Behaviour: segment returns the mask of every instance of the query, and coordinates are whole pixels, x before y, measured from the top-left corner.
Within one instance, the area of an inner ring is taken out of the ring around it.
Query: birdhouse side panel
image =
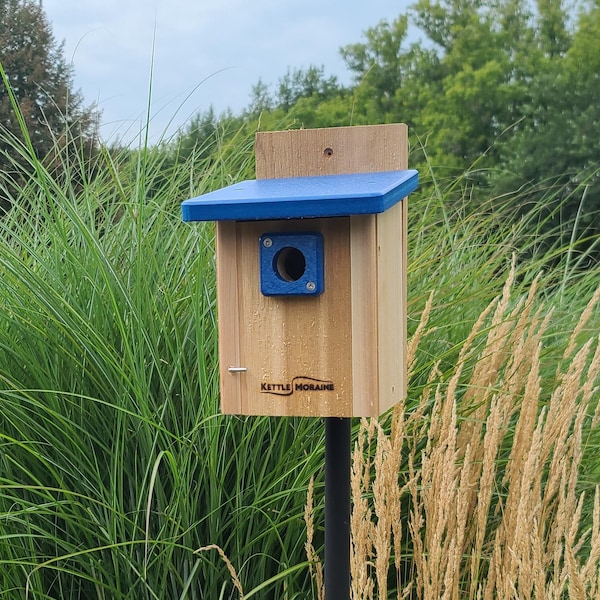
[[[377,246],[378,276],[377,289],[378,323],[379,386],[378,395],[380,404],[379,409],[381,414],[405,398],[407,390],[407,209],[407,198],[381,215],[377,215]]]

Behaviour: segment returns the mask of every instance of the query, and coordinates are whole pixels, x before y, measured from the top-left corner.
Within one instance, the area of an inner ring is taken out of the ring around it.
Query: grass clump
[[[32,155],[27,155],[33,174],[24,188],[10,199],[13,208],[0,222],[0,481],[0,588],[5,598],[196,598],[231,597],[226,566],[211,552],[195,552],[214,542],[236,561],[247,591],[298,564],[302,551],[302,512],[307,481],[318,465],[319,425],[312,422],[226,419],[219,416],[217,376],[213,231],[211,227],[189,227],[181,222],[178,203],[191,188],[220,186],[214,159],[208,164],[191,156],[187,163],[172,163],[169,148],[116,153],[107,150],[98,155],[93,176],[77,186],[72,185],[66,161],[61,176],[50,172]],[[245,169],[246,156],[242,149],[226,167],[229,174]],[[285,576],[280,576],[266,591],[278,595]],[[307,578],[297,567],[286,584]]]
[[[557,340],[560,306],[550,306],[540,277],[519,291],[514,263],[501,294],[484,309],[460,347],[454,368],[442,372],[440,359],[428,370],[428,380],[406,404],[397,406],[384,423],[363,420],[354,451],[352,537],[353,599],[388,598],[389,577],[393,577],[393,597],[431,600],[441,598],[596,598],[600,587],[600,494],[594,456],[598,445],[600,342],[598,335],[600,287],[593,292],[586,306],[571,321],[570,335]],[[410,346],[413,379],[420,345],[440,332],[426,325],[435,304],[432,294]]]

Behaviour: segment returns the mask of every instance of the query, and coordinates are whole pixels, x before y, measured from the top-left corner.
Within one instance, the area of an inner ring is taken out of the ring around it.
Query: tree
[[[546,224],[547,228],[559,229],[563,242],[567,243],[573,238],[588,239],[579,246],[587,251],[600,237],[600,103],[600,6],[596,5],[580,14],[576,28],[567,45],[564,18],[559,18],[555,9],[544,21],[554,20],[542,28],[544,35],[540,42],[546,58],[538,64],[538,71],[530,86],[531,100],[525,108],[523,121],[510,139],[503,144],[505,158],[496,178],[499,194],[521,189],[528,202],[543,204],[550,217]]]
[[[273,107],[273,100],[270,93],[268,85],[260,79],[256,84],[252,86],[250,106],[247,110],[248,114],[254,116],[258,116],[262,112],[271,110]]]
[[[523,107],[530,101],[529,84],[536,71],[539,53],[536,46],[534,26],[531,13],[526,2],[522,0],[500,0],[492,5],[481,0],[419,0],[415,6],[415,22],[437,46],[440,80],[422,83],[431,90],[422,109],[420,123],[421,133],[429,136],[429,157],[438,165],[453,167],[460,172],[476,164],[479,169],[496,166],[501,159],[496,142],[523,117]]]
[[[312,65],[305,69],[300,69],[288,70],[285,76],[281,78],[278,83],[278,89],[276,101],[276,105],[287,112],[302,98],[314,98],[321,102],[329,99],[342,93],[342,89],[335,76],[326,77],[324,73],[324,66],[318,67]]]
[[[391,23],[384,21],[366,31],[362,42],[342,48],[342,55],[355,78],[353,122],[373,122],[405,121],[424,144],[429,164],[435,165],[438,182],[445,170],[451,177],[467,172],[473,201],[517,190],[515,202],[545,206],[545,226],[554,232],[554,242],[588,238],[580,247],[587,250],[600,241],[600,161],[600,110],[598,100],[600,92],[600,6],[596,0],[583,3],[577,20],[567,8],[564,0],[494,0],[416,0],[408,13],[425,38],[407,46],[407,18],[400,18]],[[419,167],[424,157],[418,152],[412,154],[412,165]]]
[[[24,122],[34,151],[38,160],[46,160],[70,139],[85,140],[93,143],[98,114],[94,109],[85,107],[80,93],[74,91],[72,67],[64,60],[62,44],[57,44],[40,1],[28,0],[0,0],[0,64],[5,75],[5,81],[0,87],[0,170],[15,175],[17,157],[15,153],[15,139],[22,139],[22,134],[9,89],[12,93]]]
[[[395,92],[403,86],[403,77],[407,71],[407,54],[401,49],[406,38],[408,29],[408,20],[406,16],[401,16],[390,23],[384,20],[374,27],[367,29],[364,35],[367,41],[349,45],[339,50],[349,69],[354,73],[355,81],[359,95],[364,91],[370,100],[364,104],[371,105],[371,112],[379,115],[379,121],[385,121],[387,113],[393,110]]]

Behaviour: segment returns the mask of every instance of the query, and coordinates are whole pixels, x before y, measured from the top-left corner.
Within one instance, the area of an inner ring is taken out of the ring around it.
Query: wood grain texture
[[[231,221],[216,222],[217,290],[217,306],[219,349],[219,367],[221,402],[222,411],[227,414],[242,414],[241,394],[241,380],[229,372],[229,367],[239,367],[241,362],[240,349],[240,320],[238,286],[239,280],[236,266],[238,251],[236,222]]]
[[[243,414],[314,416],[376,416],[400,400],[405,392],[406,348],[406,204],[405,200],[383,214],[340,218],[220,223],[217,229],[219,316],[222,408],[224,413]],[[407,169],[407,127],[402,124],[388,125],[261,133],[256,137],[256,171],[258,179]],[[325,292],[319,297],[265,297],[260,292],[258,238],[266,232],[320,231],[325,239]],[[245,367],[247,372],[232,374],[227,369],[232,366]]]
[[[238,264],[240,273],[258,273],[258,239],[263,233],[313,231],[322,233],[324,240],[326,292],[317,297],[301,296],[282,297],[261,295],[258,277],[241,277],[239,285],[242,290],[239,307],[240,319],[243,326],[240,338],[241,357],[248,370],[242,377],[242,414],[256,414],[332,416],[341,412],[350,414],[352,357],[351,350],[351,301],[347,291],[350,286],[350,271],[346,261],[349,251],[349,218],[338,218],[245,223],[238,224],[242,242],[238,247]],[[333,383],[334,389],[324,391],[296,390],[297,384],[310,386],[316,380]],[[261,389],[263,383],[267,387],[288,384],[292,387],[290,395],[281,395],[279,389],[269,390]]]
[[[377,215],[377,240],[378,280],[377,285],[379,377],[378,410],[381,414],[406,396],[407,325],[406,319],[407,307],[406,262],[407,200],[405,199],[381,215]]]
[[[399,170],[407,163],[407,127],[403,124],[363,126],[258,133],[256,137],[256,175],[258,179],[288,177]]]

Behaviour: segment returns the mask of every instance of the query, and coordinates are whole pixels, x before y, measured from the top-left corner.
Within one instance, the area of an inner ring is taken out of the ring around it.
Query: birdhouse
[[[418,172],[406,169],[407,133],[405,125],[390,125],[276,132],[256,135],[257,179],[238,183],[181,203],[184,221],[216,221],[218,319],[221,403],[223,413],[249,415],[344,417],[380,415],[404,396],[406,388],[406,196],[417,187]]]

